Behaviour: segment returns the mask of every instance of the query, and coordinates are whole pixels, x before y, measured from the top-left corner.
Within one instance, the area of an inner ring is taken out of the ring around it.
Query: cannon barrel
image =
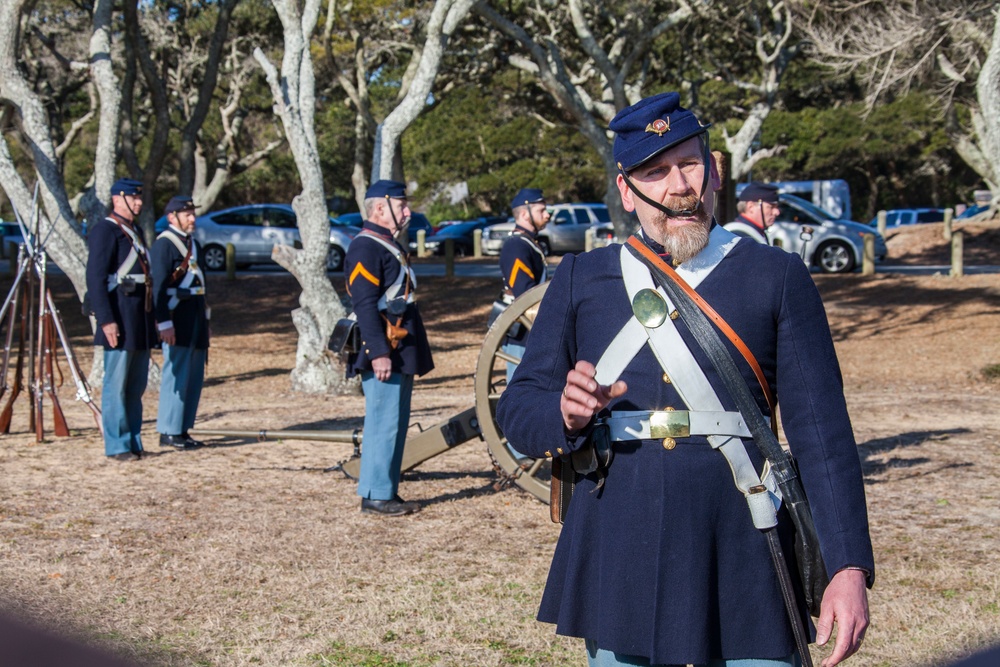
[[[362,433],[360,428],[352,431],[297,430],[230,430],[192,429],[189,434],[195,438],[210,436],[244,438],[254,439],[261,442],[269,440],[286,439],[342,443],[358,445],[362,440]]]

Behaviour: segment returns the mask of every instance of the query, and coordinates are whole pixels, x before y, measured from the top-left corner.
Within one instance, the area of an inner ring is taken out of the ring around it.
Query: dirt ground
[[[354,482],[329,468],[351,455],[350,444],[219,438],[207,449],[189,452],[161,451],[155,440],[156,391],[146,393],[144,435],[148,455],[136,463],[107,462],[93,421],[68,382],[59,392],[73,435],[38,443],[28,430],[27,397],[15,403],[12,434],[0,437],[0,591],[6,611],[151,665],[584,665],[581,643],[560,637],[533,619],[559,529],[548,521],[548,508],[516,487],[498,491],[485,445],[474,440],[405,473],[401,494],[425,505],[421,514],[398,520],[360,515]],[[1000,639],[1000,506],[996,485],[1000,467],[1000,276],[816,276],[833,327],[864,470],[879,575],[870,596],[872,623],[862,653],[845,664],[860,666],[936,665]],[[277,275],[211,283],[214,336],[198,427],[209,429],[353,429],[362,426],[362,396],[304,396],[289,390],[296,340],[289,315],[299,291],[292,277]],[[438,367],[416,383],[412,428],[426,427],[473,405],[473,372],[496,280],[422,279],[420,299]],[[892,262],[948,263],[939,224],[891,233]],[[90,365],[89,329],[66,283],[56,281],[57,300],[85,371]],[[989,224],[965,227],[966,264],[1000,264],[1000,229]]]

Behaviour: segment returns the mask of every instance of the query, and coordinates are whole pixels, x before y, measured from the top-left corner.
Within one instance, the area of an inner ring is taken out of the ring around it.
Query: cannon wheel
[[[501,482],[512,482],[545,503],[549,503],[550,491],[551,463],[548,459],[516,459],[507,446],[508,442],[496,421],[496,407],[499,397],[506,385],[506,363],[520,361],[503,352],[502,346],[511,327],[519,323],[530,330],[548,283],[543,283],[523,293],[498,317],[487,333],[477,363],[475,375],[475,392],[476,412],[482,433],[496,468],[503,478]]]

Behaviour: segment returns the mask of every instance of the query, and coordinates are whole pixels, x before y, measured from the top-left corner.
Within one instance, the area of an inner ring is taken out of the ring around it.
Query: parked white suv
[[[584,251],[587,230],[594,225],[611,222],[606,204],[600,203],[566,203],[551,205],[548,209],[551,215],[549,223],[538,233],[538,242],[546,255],[553,253],[580,252]],[[515,227],[515,222],[511,219],[506,222],[486,227],[483,231],[481,247],[484,254],[498,255],[502,245]]]

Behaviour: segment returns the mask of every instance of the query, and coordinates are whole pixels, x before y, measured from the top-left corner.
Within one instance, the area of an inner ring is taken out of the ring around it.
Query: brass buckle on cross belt
[[[650,438],[655,439],[686,437],[690,437],[690,421],[689,412],[685,410],[676,410],[674,411],[655,411],[650,413],[649,420]]]

